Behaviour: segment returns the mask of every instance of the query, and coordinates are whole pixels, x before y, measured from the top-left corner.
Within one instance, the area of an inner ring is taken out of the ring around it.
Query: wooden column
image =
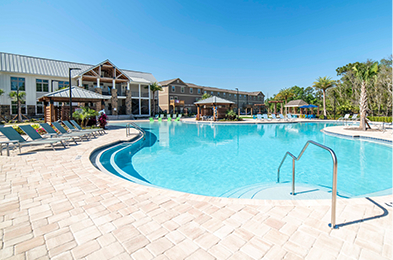
[[[274,103],[274,114],[278,113],[277,112],[277,103]]]
[[[197,120],[201,119],[200,118],[200,108],[198,104],[197,106]]]

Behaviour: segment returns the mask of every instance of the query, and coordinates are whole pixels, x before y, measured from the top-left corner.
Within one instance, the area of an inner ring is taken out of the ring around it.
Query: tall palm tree
[[[285,89],[281,89],[279,93],[275,96],[275,99],[284,100],[285,100],[285,105],[287,104],[287,100],[290,98],[294,97],[295,96],[295,92],[294,94],[291,88],[283,88]],[[287,114],[287,108],[285,108],[285,114]]]
[[[367,86],[371,79],[376,77],[378,73],[378,62],[375,62],[371,65],[361,64],[357,64],[352,68],[355,73],[355,76],[360,80],[361,84],[361,92],[359,105],[360,115],[360,120],[359,129],[363,130],[364,132],[366,129],[366,118],[368,107],[368,99],[366,86]]]
[[[17,91],[13,91],[9,93],[9,97],[14,101],[17,101],[18,103],[18,122],[20,122],[22,121],[22,117],[21,106],[22,101],[24,101],[26,96],[26,92],[21,91],[15,92]]]
[[[335,86],[335,81],[330,78],[326,76],[324,77],[319,77],[316,82],[313,83],[313,87],[319,90],[322,90],[323,94],[323,104],[324,116],[325,120],[327,118],[326,107],[326,90],[330,88]]]
[[[153,116],[156,112],[155,95],[156,92],[159,91],[163,91],[162,86],[158,85],[158,83],[156,82],[153,83],[148,86],[145,86],[146,90],[148,87],[153,93],[153,106],[154,112],[153,110],[152,114]]]

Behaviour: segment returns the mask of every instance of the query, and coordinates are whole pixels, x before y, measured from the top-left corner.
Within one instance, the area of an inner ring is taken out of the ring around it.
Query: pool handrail
[[[333,170],[332,199],[331,218],[331,222],[329,226],[334,229],[338,228],[335,223],[336,221],[336,214],[337,180],[337,157],[333,150],[332,149],[328,147],[311,140],[308,140],[304,146],[298,157],[294,156],[293,154],[288,151],[287,151],[278,168],[277,177],[277,182],[281,181],[280,180],[280,169],[285,160],[287,156],[288,155],[292,157],[292,195],[295,195],[295,161],[301,160],[300,159],[310,143],[315,145],[316,146],[324,149],[330,152],[333,162]]]
[[[142,135],[144,141],[146,138],[146,132],[140,127],[136,124],[132,122],[131,123],[127,123],[126,126],[126,137],[127,137],[132,134],[131,133],[130,130],[132,126],[134,128],[137,129]]]

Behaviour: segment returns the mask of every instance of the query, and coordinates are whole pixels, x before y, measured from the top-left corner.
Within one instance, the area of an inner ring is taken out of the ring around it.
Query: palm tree
[[[283,88],[285,89],[281,89],[279,93],[275,96],[275,99],[283,100],[284,98],[285,102],[285,106],[287,104],[287,100],[290,98],[294,97],[295,96],[295,92],[294,94],[291,88]],[[287,108],[285,108],[285,114],[287,114]]]
[[[81,120],[81,123],[83,127],[87,127],[86,126],[88,122],[91,117],[94,117],[98,115],[98,114],[99,113],[94,110],[87,107],[82,107],[81,109],[77,109],[73,114],[73,117]]]
[[[156,112],[155,95],[156,91],[163,91],[162,86],[158,85],[158,83],[156,82],[153,83],[148,86],[145,86],[146,90],[148,87],[153,93],[153,108],[154,110],[152,114],[154,115]]]
[[[361,92],[359,105],[360,115],[360,120],[359,129],[366,130],[366,118],[368,107],[368,100],[367,91],[366,87],[369,82],[371,79],[376,77],[378,73],[378,62],[375,62],[371,65],[361,64],[357,64],[352,68],[355,73],[355,75],[361,83]]]
[[[201,96],[201,100],[202,100],[212,97],[210,94],[206,93],[205,93]]]
[[[18,122],[20,122],[22,121],[22,117],[21,106],[22,101],[24,101],[26,94],[26,92],[20,91],[13,91],[9,93],[9,96],[13,101],[17,101],[18,109]]]
[[[330,88],[335,86],[335,81],[330,78],[326,76],[324,77],[319,77],[316,82],[313,83],[313,87],[319,90],[322,90],[323,94],[323,104],[324,116],[325,120],[327,118],[326,107],[326,90]]]

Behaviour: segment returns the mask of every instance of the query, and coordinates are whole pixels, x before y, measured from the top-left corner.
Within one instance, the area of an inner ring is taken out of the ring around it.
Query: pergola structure
[[[279,101],[274,100],[270,101],[267,102],[271,103],[274,103],[274,114],[277,114],[277,103],[282,103],[285,101]],[[283,112],[283,106],[281,106],[281,115]]]
[[[236,104],[234,102],[218,97],[214,96],[194,103],[197,107],[197,120],[199,120],[201,115],[202,116],[213,116],[213,120],[216,121],[217,119],[224,118],[226,113],[227,109],[231,109],[232,105]],[[212,108],[208,108],[209,105]],[[202,106],[205,108],[200,108]],[[228,108],[225,107],[228,106]]]
[[[69,114],[69,106],[62,106],[61,109],[56,109],[53,102],[69,102],[70,99],[69,94],[69,88],[65,88],[54,92],[49,93],[43,96],[38,99],[39,102],[44,102],[44,116],[45,122],[50,123],[58,120],[59,119],[64,120],[68,120]],[[81,88],[72,85],[71,89],[73,102],[86,103],[96,103],[96,110],[99,110],[103,101],[111,98],[110,96],[106,96]]]
[[[259,108],[259,113],[261,113],[261,107],[264,107],[266,105],[264,104],[255,104],[253,105]]]

